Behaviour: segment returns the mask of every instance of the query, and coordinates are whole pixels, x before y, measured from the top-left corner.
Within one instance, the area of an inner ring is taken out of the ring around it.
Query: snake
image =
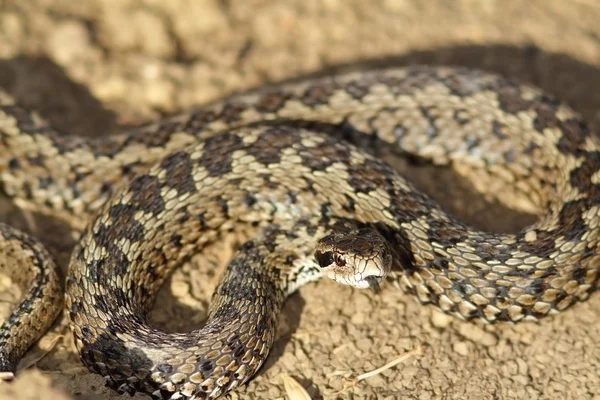
[[[419,301],[466,320],[480,320],[488,323],[529,321],[556,314],[589,297],[599,284],[600,143],[586,122],[567,105],[535,87],[493,73],[461,67],[420,65],[344,73],[283,83],[232,96],[167,119],[118,134],[88,139],[59,131],[5,93],[0,93],[0,188],[18,207],[65,221],[78,237],[63,284],[49,255],[35,238],[0,223],[0,270],[23,287],[24,298],[0,328],[0,368],[12,378],[19,358],[64,310],[82,362],[121,394],[142,392],[159,399],[214,399],[246,383],[257,373],[273,345],[278,315],[286,298],[300,287],[325,276],[352,287],[377,289],[387,280]],[[188,333],[167,333],[147,321],[157,291],[176,267],[229,232],[249,232],[247,240],[237,249],[214,292],[205,326]],[[383,149],[449,168],[470,181],[476,190],[511,207],[537,214],[537,221],[515,233],[486,232],[468,225],[449,213],[381,158]]]

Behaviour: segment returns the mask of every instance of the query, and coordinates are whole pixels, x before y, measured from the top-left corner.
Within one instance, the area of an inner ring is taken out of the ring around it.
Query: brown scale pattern
[[[62,134],[0,92],[0,187],[22,207],[62,218],[83,235],[72,256],[66,283],[67,310],[82,360],[120,392],[144,391],[158,398],[214,398],[246,382],[265,360],[272,342],[278,312],[286,296],[305,283],[322,276],[312,256],[317,240],[334,232],[339,218],[372,227],[386,239],[396,266],[390,274],[395,284],[419,298],[461,318],[516,322],[555,314],[586,298],[598,286],[600,143],[574,111],[538,90],[494,75],[462,68],[417,67],[355,73],[280,86],[228,99],[162,122],[108,138],[84,139]],[[541,220],[515,235],[480,232],[449,216],[385,164],[367,153],[382,145],[452,168],[471,179],[476,188],[515,208],[538,212]],[[188,334],[166,334],[148,325],[146,317],[158,288],[177,265],[228,230],[244,230],[250,223],[261,232],[244,245],[231,262],[215,294],[206,327]],[[52,308],[46,295],[55,298],[60,291],[51,262],[38,244],[0,224],[0,239],[29,256],[29,265],[14,272],[18,279],[28,273],[39,289],[30,299],[27,308],[17,308],[0,332],[20,348],[14,352],[0,341],[0,358],[14,360],[54,319],[34,313],[38,306]],[[362,151],[340,141],[340,137],[361,145]],[[15,341],[25,324],[31,332]],[[6,260],[17,250],[3,250]]]

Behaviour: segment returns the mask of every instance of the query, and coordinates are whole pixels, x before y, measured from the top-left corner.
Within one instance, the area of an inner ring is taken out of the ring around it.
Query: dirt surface
[[[124,126],[150,121],[244,89],[299,76],[329,73],[339,69],[419,63],[464,65],[504,73],[535,84],[565,100],[600,128],[600,1],[590,0],[501,1],[385,0],[366,2],[360,0],[222,1],[99,0],[0,0],[0,85],[25,104],[36,109],[60,129],[83,135],[107,135]],[[379,295],[324,281],[304,287],[288,301],[281,317],[278,338],[267,363],[258,376],[229,398],[285,398],[282,373],[290,374],[316,399],[360,399],[364,398],[451,399],[600,399],[600,295],[542,323],[489,326],[462,322],[422,306],[387,284]],[[0,398],[47,399],[122,399],[104,386],[101,378],[87,372],[77,358],[63,318],[29,355],[23,365],[35,365],[10,385],[0,386]],[[470,185],[439,169],[409,167],[400,161],[400,168],[451,211],[481,228],[514,232],[533,217],[511,213],[473,193]],[[209,267],[211,261],[199,257],[179,270],[162,291],[153,319],[167,330],[182,331],[200,326],[218,273]],[[41,237],[65,268],[72,244],[67,229],[51,219],[17,212],[5,198],[0,207],[0,218]],[[381,366],[417,348],[422,350],[393,368],[358,382],[356,376]],[[11,283],[0,279],[0,291]]]

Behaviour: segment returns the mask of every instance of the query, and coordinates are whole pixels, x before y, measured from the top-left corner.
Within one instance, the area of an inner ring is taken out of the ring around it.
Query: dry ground
[[[138,124],[261,84],[314,73],[326,73],[345,66],[360,67],[422,63],[467,65],[504,73],[535,84],[565,100],[600,127],[600,2],[595,0],[465,0],[461,1],[377,0],[291,0],[287,1],[181,0],[171,1],[149,0],[0,0],[0,85],[25,104],[37,109],[59,128],[83,135],[105,135],[117,130],[117,126]],[[281,318],[278,339],[267,364],[256,379],[233,394],[231,398],[284,398],[282,372],[295,377],[314,398],[341,399],[384,398],[435,399],[600,399],[600,295],[556,317],[534,324],[487,326],[461,322],[420,305],[388,285],[379,296],[324,281],[303,288],[289,300]],[[30,355],[37,367],[22,374],[15,384],[0,387],[0,398],[47,399],[122,399],[104,387],[101,378],[86,372],[75,355],[63,318]],[[500,231],[514,231],[532,218],[512,213],[474,194],[468,185],[446,172],[430,168],[411,168],[399,163],[423,189],[443,201],[444,206],[477,226]],[[161,305],[154,313],[154,320],[171,330],[191,329],[201,323],[216,275],[197,259],[180,270],[161,293]],[[65,240],[67,229],[51,219],[20,214],[5,199],[0,208],[0,218],[39,235],[65,267],[72,241]],[[352,379],[420,346],[424,351],[393,368],[357,383]]]

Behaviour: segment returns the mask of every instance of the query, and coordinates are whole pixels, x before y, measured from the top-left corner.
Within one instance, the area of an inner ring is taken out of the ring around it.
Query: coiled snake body
[[[490,322],[535,319],[560,312],[596,290],[600,261],[598,254],[600,143],[574,111],[538,90],[495,75],[467,69],[421,66],[341,75],[280,86],[213,104],[198,111],[124,134],[97,139],[85,139],[61,134],[2,94],[0,98],[0,186],[21,207],[61,218],[83,234],[73,253],[66,282],[66,307],[77,347],[87,367],[107,378],[110,386],[122,392],[144,391],[158,398],[214,398],[240,385],[253,375],[265,359],[272,343],[278,313],[285,297],[305,283],[325,275],[357,287],[376,286],[386,276],[424,302],[465,319],[480,318]],[[515,207],[539,213],[540,221],[516,234],[483,233],[456,220],[374,156],[339,139],[343,138],[372,151],[382,143],[402,153],[410,153],[439,165],[451,164],[459,173],[470,178],[477,189]],[[250,226],[259,232],[236,253],[215,293],[205,328],[186,334],[168,334],[148,325],[147,314],[157,291],[174,267],[225,232]],[[48,327],[60,309],[60,286],[46,252],[32,239],[0,224],[1,270],[21,265],[13,274],[20,283],[27,270],[34,283],[27,297],[0,329],[0,368],[12,373],[21,354]]]

